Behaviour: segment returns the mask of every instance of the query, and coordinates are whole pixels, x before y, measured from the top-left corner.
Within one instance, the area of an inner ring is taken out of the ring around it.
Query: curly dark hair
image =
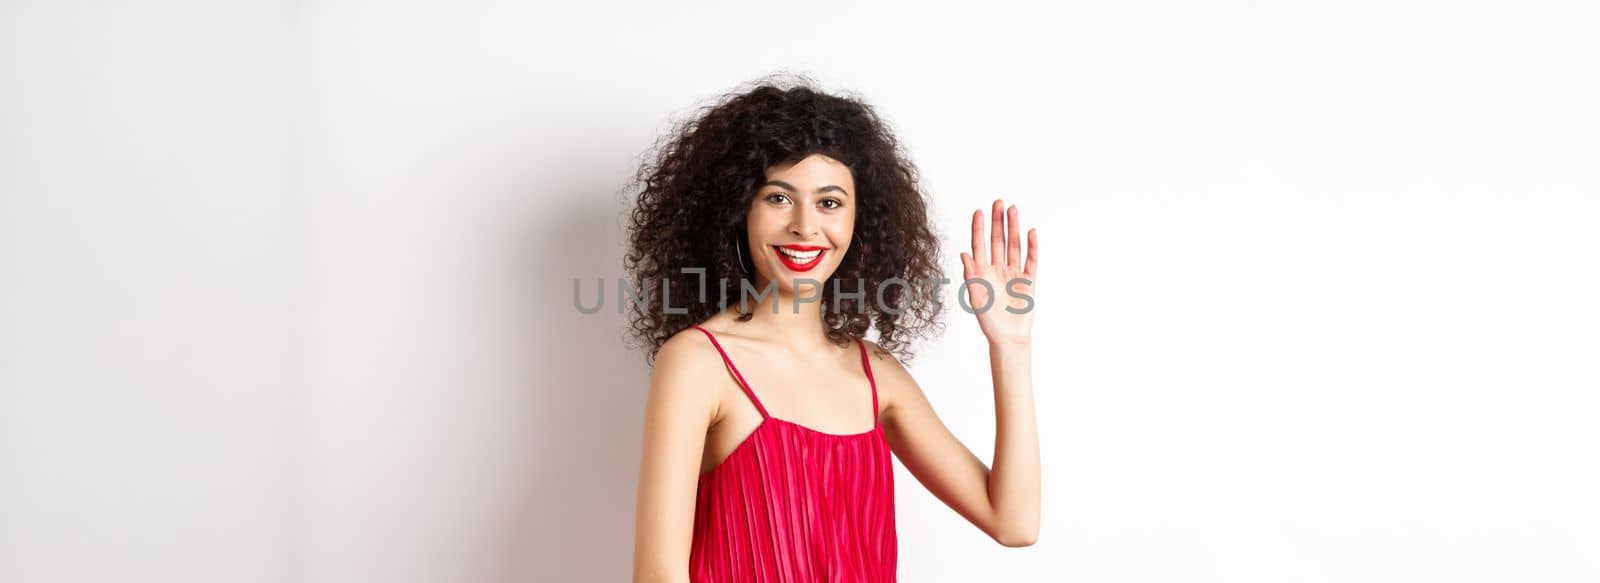
[[[828,282],[823,282],[821,303],[828,339],[842,346],[875,327],[880,348],[910,360],[909,342],[942,329],[937,319],[942,310],[934,289],[920,284],[943,276],[938,264],[939,242],[931,225],[927,198],[918,185],[918,173],[885,122],[860,98],[831,95],[817,89],[804,76],[759,79],[722,96],[660,138],[628,186],[639,194],[630,214],[629,245],[624,264],[635,292],[646,301],[631,303],[631,335],[646,348],[648,363],[671,336],[718,313],[725,306],[704,299],[714,296],[737,302],[744,276],[736,246],[751,201],[770,166],[798,161],[812,154],[823,154],[850,167],[859,199],[852,245]],[[879,305],[879,285],[896,277],[913,285],[886,284]],[[682,272],[683,268],[702,268],[706,275]],[[844,298],[834,299],[837,278]],[[865,299],[849,297],[864,289]]]

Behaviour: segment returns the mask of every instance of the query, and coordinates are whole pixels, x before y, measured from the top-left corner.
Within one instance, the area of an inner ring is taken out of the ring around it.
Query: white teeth
[[[803,252],[795,251],[781,247],[776,247],[780,253],[797,260],[801,262],[807,262],[817,257],[821,252],[821,250],[815,250]]]

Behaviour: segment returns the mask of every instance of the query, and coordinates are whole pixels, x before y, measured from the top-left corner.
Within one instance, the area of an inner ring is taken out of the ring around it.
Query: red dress
[[[896,581],[897,545],[891,453],[877,417],[877,393],[865,347],[857,338],[872,393],[874,425],[869,431],[845,435],[826,433],[770,416],[710,331],[694,326],[707,335],[764,420],[719,466],[699,477],[690,562],[690,581],[697,583],[879,583]]]

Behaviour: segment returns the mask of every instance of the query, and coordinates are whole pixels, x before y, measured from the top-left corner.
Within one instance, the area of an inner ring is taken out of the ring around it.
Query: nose
[[[819,221],[812,214],[807,208],[798,208],[794,211],[789,229],[792,234],[803,239],[808,239],[816,235],[818,231],[817,226]]]

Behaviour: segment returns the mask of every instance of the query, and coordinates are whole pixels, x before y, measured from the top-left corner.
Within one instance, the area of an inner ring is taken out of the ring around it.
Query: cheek
[[[762,209],[757,208],[752,208],[748,214],[745,221],[747,230],[753,233],[765,233],[773,229],[783,227],[782,217],[770,212],[762,212]]]
[[[828,238],[833,242],[835,246],[844,249],[848,248],[853,241],[854,235],[854,228],[853,221],[845,221],[835,225],[831,226],[828,232]]]

